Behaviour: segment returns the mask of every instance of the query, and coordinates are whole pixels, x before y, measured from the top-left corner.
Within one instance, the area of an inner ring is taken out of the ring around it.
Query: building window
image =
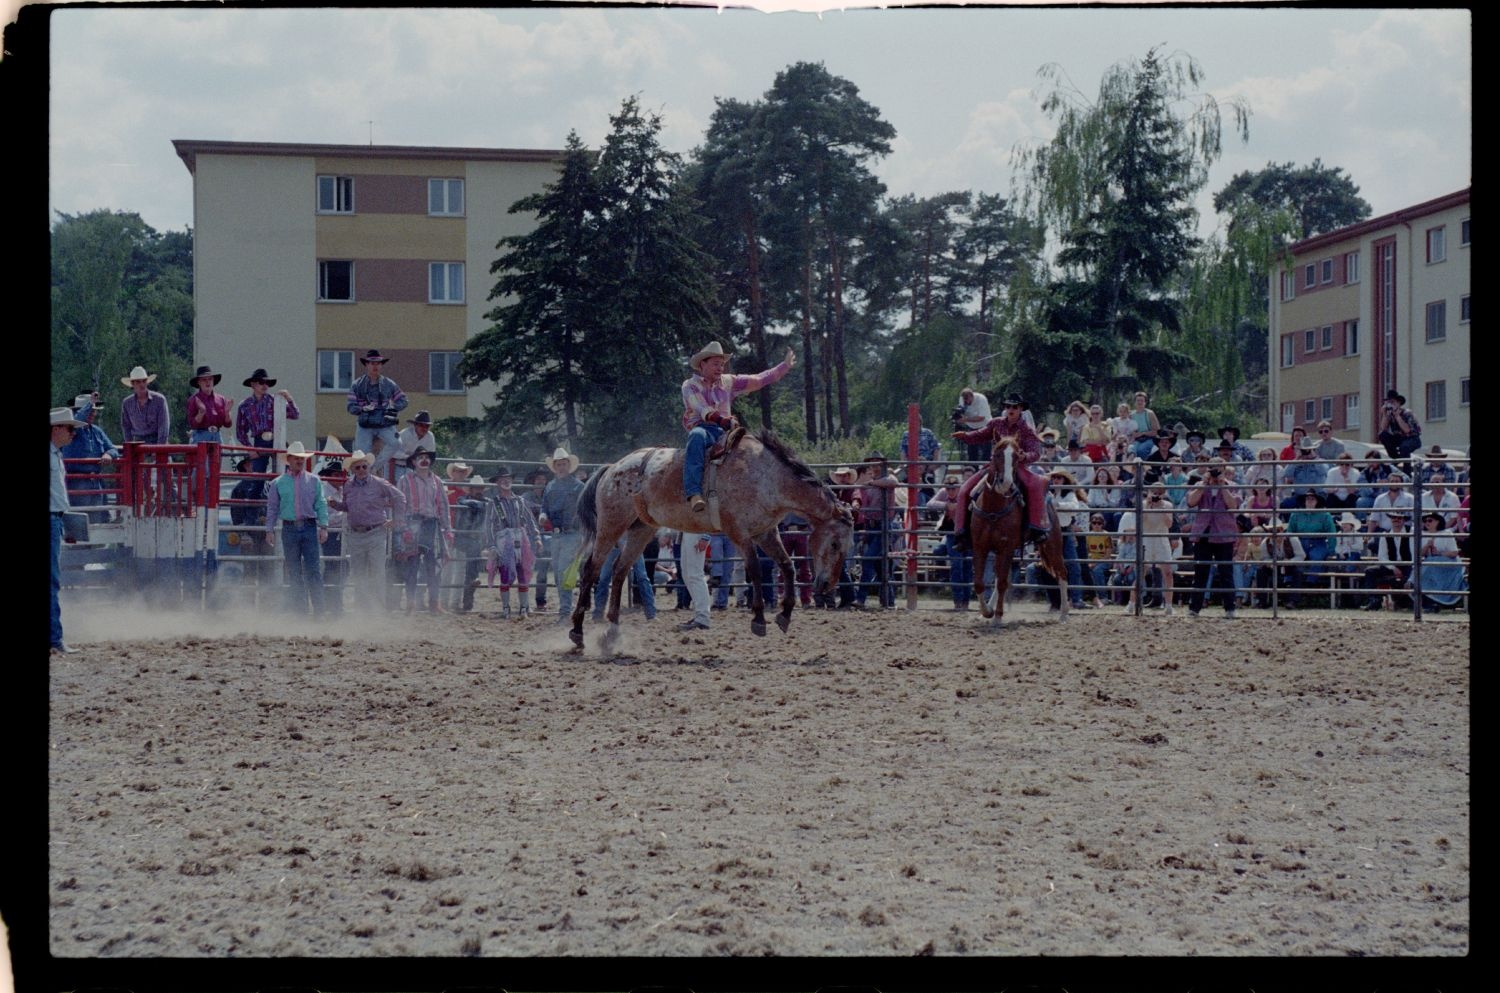
[[[1345,321],[1345,355],[1358,355],[1360,344],[1359,337],[1359,320]]]
[[[1310,399],[1305,401],[1303,422],[1309,424],[1317,421],[1317,404],[1315,400]]]
[[[1470,402],[1470,377],[1462,377],[1460,380],[1461,406],[1469,406]]]
[[[1320,347],[1325,350],[1333,348],[1333,329],[1332,325],[1322,326],[1321,333],[1321,342]]]
[[[344,176],[322,175],[317,177],[317,213],[354,213],[354,182],[352,177]]]
[[[1345,429],[1359,428],[1360,424],[1360,398],[1358,394],[1347,394],[1345,398]]]
[[[1466,294],[1460,298],[1460,319],[1461,323],[1470,323],[1470,296]]]
[[[1460,222],[1460,247],[1468,247],[1470,243],[1470,219],[1466,218]]]
[[[440,216],[464,216],[464,179],[428,179],[429,215]]]
[[[1281,298],[1283,301],[1295,299],[1296,293],[1296,286],[1295,273],[1291,272],[1285,272],[1281,274]]]
[[[1306,355],[1312,353],[1316,350],[1317,344],[1317,329],[1309,329],[1304,332],[1304,346],[1303,350]]]
[[[1334,262],[1332,258],[1321,261],[1321,283],[1326,284],[1330,284],[1333,280]]]
[[[354,352],[350,350],[319,350],[317,354],[318,392],[347,392],[352,386],[354,378]]]
[[[1331,423],[1333,415],[1333,398],[1330,396],[1320,398],[1320,419]]]
[[[318,262],[318,300],[325,302],[352,302],[354,298],[354,262],[346,260],[328,260]]]
[[[1291,367],[1294,363],[1295,347],[1294,336],[1289,334],[1281,336],[1281,368]]]
[[[463,352],[429,352],[429,392],[435,394],[461,394],[466,391],[458,369]]]
[[[1281,430],[1284,432],[1290,432],[1293,427],[1296,426],[1295,415],[1295,403],[1290,402],[1281,404]]]
[[[464,302],[464,263],[429,263],[429,303],[461,304]]]
[[[1345,259],[1345,280],[1346,284],[1357,283],[1360,281],[1360,254],[1357,250],[1346,254]]]
[[[1446,416],[1446,381],[1433,381],[1426,384],[1426,402],[1425,421],[1445,420]]]
[[[1446,301],[1437,301],[1426,305],[1426,328],[1425,341],[1432,342],[1446,340]]]
[[[1317,268],[1316,264],[1309,264],[1305,266],[1304,275],[1304,287],[1309,288],[1316,285],[1316,272]]]
[[[1445,244],[1445,227],[1429,228],[1426,234],[1427,242],[1427,260],[1428,264],[1444,262],[1446,257]]]

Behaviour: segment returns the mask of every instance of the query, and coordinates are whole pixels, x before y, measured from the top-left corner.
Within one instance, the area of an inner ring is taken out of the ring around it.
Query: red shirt
[[[974,431],[957,433],[957,439],[967,444],[997,443],[1005,438],[1014,438],[1020,447],[1022,464],[1036,461],[1041,455],[1041,442],[1035,432],[1024,418],[1018,418],[1013,426],[1007,423],[1003,416],[991,419],[985,426]]]

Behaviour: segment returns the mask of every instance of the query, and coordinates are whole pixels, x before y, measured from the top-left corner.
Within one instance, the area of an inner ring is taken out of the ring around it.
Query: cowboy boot
[[[693,494],[689,499],[690,507],[694,513],[701,513],[706,510],[707,504],[701,494]]]
[[[511,616],[510,590],[506,589],[502,589],[500,593],[501,609],[501,619],[508,620]]]

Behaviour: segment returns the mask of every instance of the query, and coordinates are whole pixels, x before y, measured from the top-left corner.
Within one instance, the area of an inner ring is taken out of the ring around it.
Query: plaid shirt
[[[263,397],[256,397],[253,393],[240,404],[236,418],[236,438],[241,445],[252,446],[255,438],[264,433],[272,431],[274,427],[274,408],[275,396],[268,391]],[[299,419],[300,414],[294,402],[288,401],[286,407],[286,419],[291,420]]]
[[[696,374],[682,384],[682,392],[685,408],[682,420],[684,430],[690,431],[714,412],[726,416],[732,413],[731,406],[733,398],[744,393],[753,392],[778,381],[786,375],[791,366],[784,361],[778,365],[755,375],[739,375],[723,374],[714,382]]]

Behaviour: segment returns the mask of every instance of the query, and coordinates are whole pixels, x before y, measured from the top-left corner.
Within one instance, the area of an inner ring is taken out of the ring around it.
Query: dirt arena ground
[[[752,639],[744,612],[716,613],[713,631],[679,634],[672,610],[651,624],[627,614],[619,656],[569,655],[563,628],[476,616],[341,622],[320,629],[267,617],[179,615],[65,606],[68,638],[86,651],[50,660],[49,951],[58,957],[395,956],[1039,955],[1460,956],[1470,951],[1470,626],[1450,618],[1424,623],[1364,613],[1127,618],[1115,611],[1076,612],[1064,626],[1026,603],[998,635],[971,612],[796,613],[790,632]]]

